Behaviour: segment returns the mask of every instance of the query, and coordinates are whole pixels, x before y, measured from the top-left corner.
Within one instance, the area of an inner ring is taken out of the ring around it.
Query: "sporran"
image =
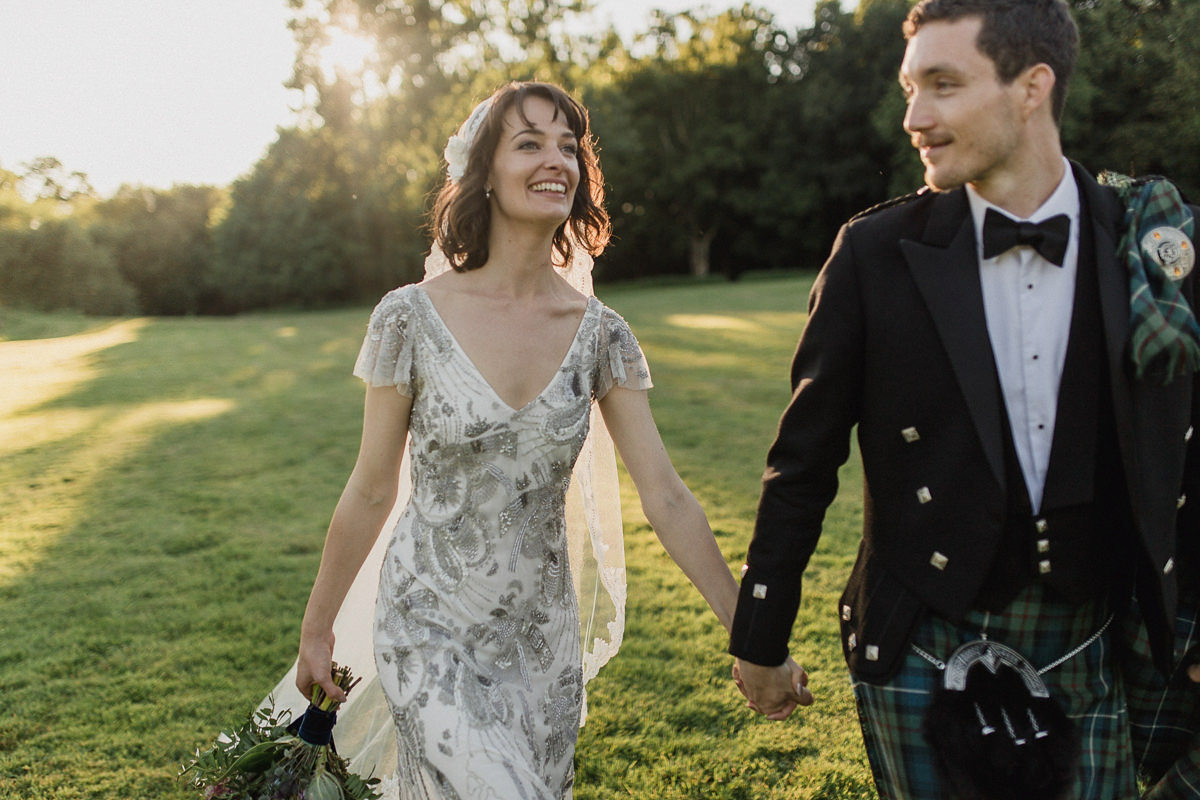
[[[935,691],[923,721],[923,734],[933,750],[939,770],[955,798],[963,800],[1060,800],[1071,790],[1077,773],[1081,749],[1080,733],[1047,688],[1041,676],[1082,652],[1101,636],[1111,622],[1111,617],[1085,642],[1051,664],[1039,670],[1014,649],[985,637],[959,646],[944,663],[914,645],[915,652],[943,672],[942,686]]]

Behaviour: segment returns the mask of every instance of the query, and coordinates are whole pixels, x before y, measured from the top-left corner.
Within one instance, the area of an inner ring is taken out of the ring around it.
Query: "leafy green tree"
[[[700,277],[711,272],[713,247],[718,235],[731,235],[758,211],[757,192],[770,169],[771,114],[778,109],[766,56],[779,41],[769,13],[746,6],[706,18],[690,13],[658,14],[656,24],[637,44],[651,52],[621,64],[610,82],[588,96],[606,175],[613,188],[609,199],[616,239],[602,266],[605,277],[684,271]]]
[[[44,310],[71,309],[95,315],[120,315],[136,313],[138,309],[134,290],[121,277],[111,251],[95,242],[72,218],[50,220],[26,229],[0,229],[0,304]]]
[[[907,145],[900,127],[902,108],[886,131],[870,122],[897,92],[895,76],[904,45],[899,28],[907,8],[906,0],[865,0],[855,14],[843,11],[836,0],[819,3],[812,28],[791,32],[777,27],[769,13],[746,6],[704,20],[691,14],[663,15],[641,43],[653,45],[650,55],[633,59],[590,98],[612,193],[616,244],[602,262],[604,277],[637,275],[649,271],[706,274],[714,263],[731,277],[748,268],[819,265],[842,220],[887,197],[900,144]]]
[[[1112,169],[1133,174],[1165,174],[1177,182],[1192,199],[1200,195],[1200,159],[1194,143],[1200,140],[1200,45],[1194,32],[1200,29],[1200,0],[1078,0],[1074,4],[1081,35],[1081,55],[1068,100],[1063,129],[1066,151],[1093,171]]]
[[[284,130],[249,176],[237,180],[232,187],[229,213],[213,232],[215,255],[209,277],[217,295],[217,310],[228,313],[263,307],[314,307],[351,300],[351,276],[362,252],[355,219],[355,194],[336,150],[321,130],[308,132],[294,129]]]
[[[889,198],[910,193],[924,186],[923,167],[907,133],[903,129],[906,103],[897,79],[906,44],[900,28],[909,8],[908,0],[862,0],[858,13],[861,24],[860,40],[855,45],[866,51],[874,50],[879,54],[872,71],[872,82],[875,104],[867,112],[865,123],[869,125],[877,144],[876,157],[882,162],[877,165],[887,179],[884,196]],[[881,198],[868,198],[872,203]]]
[[[903,170],[912,154],[902,127],[903,103],[893,103],[899,98],[896,77],[905,46],[900,27],[908,8],[907,0],[863,0],[853,12],[843,10],[837,0],[822,0],[815,9],[813,26],[798,32],[790,58],[795,77],[786,82],[782,108],[772,118],[772,162],[777,166],[763,195],[761,239],[782,250],[770,260],[779,264],[791,252],[794,266],[817,266],[824,260],[838,228],[851,216],[898,193],[910,192],[920,184],[918,171],[915,185]]]
[[[277,305],[313,306],[374,298],[395,284],[420,279],[428,237],[423,229],[426,200],[441,179],[441,151],[446,139],[474,102],[508,77],[528,77],[539,69],[570,65],[574,39],[560,26],[562,16],[584,8],[583,0],[388,0],[289,0],[298,50],[290,85],[305,97],[299,126],[284,131],[250,175],[233,185],[230,211],[215,233],[215,258],[209,274],[219,308],[226,311]],[[323,49],[347,32],[372,40],[376,51],[361,65],[328,70],[323,61]]]
[[[93,220],[89,229],[98,242],[107,246],[115,256],[118,270],[125,281],[135,288],[141,313],[164,315],[196,314],[208,311],[212,300],[206,283],[209,266],[212,260],[211,229],[216,214],[221,210],[226,192],[215,187],[179,185],[169,190],[124,186],[110,199],[97,204],[90,213]]]
[[[56,157],[39,157],[24,165],[20,179],[25,189],[29,191],[37,198],[52,200],[64,203],[69,203],[81,197],[92,197],[96,195],[86,175],[78,171],[68,172],[64,166]]]
[[[0,229],[11,228],[27,228],[31,220],[30,204],[20,193],[20,176],[14,172],[0,168]]]

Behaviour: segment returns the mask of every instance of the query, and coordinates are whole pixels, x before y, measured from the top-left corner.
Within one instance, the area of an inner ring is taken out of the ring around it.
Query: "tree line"
[[[564,84],[590,109],[607,186],[615,238],[595,267],[598,282],[669,274],[736,277],[746,270],[816,268],[822,261],[841,222],[862,209],[921,186],[921,167],[901,127],[905,104],[895,78],[905,45],[899,30],[910,0],[862,0],[851,10],[834,0],[819,0],[811,26],[790,30],[753,4],[708,14],[653,12],[644,30],[626,42],[613,30],[578,34],[570,23],[588,10],[588,0],[289,0],[297,52],[290,86],[305,98],[294,125],[281,130],[260,161],[230,186],[122,187],[110,197],[98,197],[85,176],[48,157],[0,173],[0,304],[48,310],[64,307],[94,314],[228,314],[273,307],[310,308],[369,302],[393,286],[420,279],[428,241],[424,212],[442,177],[441,151],[447,138],[476,102],[508,79],[543,79]],[[1200,0],[1074,0],[1083,46],[1062,126],[1066,151],[1090,170],[1169,175],[1194,199],[1200,191],[1200,57]],[[325,69],[320,54],[340,29],[371,38],[375,52],[361,68]]]

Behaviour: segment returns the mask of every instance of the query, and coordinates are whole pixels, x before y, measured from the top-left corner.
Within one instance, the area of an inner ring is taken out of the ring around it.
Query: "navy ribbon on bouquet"
[[[297,721],[296,735],[308,744],[319,746],[331,744],[332,740],[332,732],[336,719],[336,712],[322,710],[310,705]]]

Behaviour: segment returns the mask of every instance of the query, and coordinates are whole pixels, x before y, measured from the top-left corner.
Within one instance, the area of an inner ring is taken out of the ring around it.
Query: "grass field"
[[[251,710],[293,660],[299,622],[330,514],[353,461],[359,433],[362,387],[349,373],[370,309],[260,314],[227,319],[96,319],[0,311],[0,784],[2,798],[188,798],[174,775],[193,750]],[[658,544],[622,474],[630,586],[627,631],[622,651],[589,687],[590,714],[576,755],[578,798],[797,798],[858,800],[874,796],[836,634],[835,602],[853,559],[861,523],[859,471],[853,456],[809,573],[792,647],[809,671],[817,704],[779,725],[746,711],[730,680],[724,633]],[[731,568],[740,566],[750,534],[764,455],[788,395],[787,372],[811,278],[791,276],[696,284],[603,286],[600,297],[625,316],[641,339],[656,383],[650,402],[676,466],[709,514]]]

